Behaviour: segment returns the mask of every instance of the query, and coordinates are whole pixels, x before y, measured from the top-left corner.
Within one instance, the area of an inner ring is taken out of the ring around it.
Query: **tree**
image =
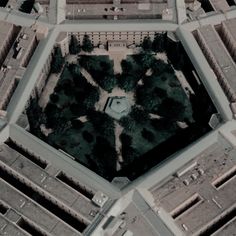
[[[133,67],[134,67],[133,63],[129,60],[127,60],[123,59],[121,62],[122,73],[124,74],[128,74],[132,73]]]
[[[138,79],[132,75],[121,75],[118,81],[119,85],[119,87],[127,92],[134,90],[137,84]]]
[[[31,13],[33,6],[35,2],[35,0],[25,0],[21,5],[19,9],[21,12],[27,13]]]
[[[133,106],[130,115],[136,122],[140,124],[144,124],[147,123],[147,122],[150,118],[149,113],[143,109],[140,108],[136,106]]]
[[[87,131],[86,130],[82,132],[82,135],[84,139],[85,140],[89,143],[92,143],[94,139],[93,135]]]
[[[96,102],[98,102],[100,96],[100,92],[98,88],[92,86],[89,90],[88,89],[87,95],[84,101],[83,102],[84,105],[86,109],[93,109]]]
[[[146,110],[150,112],[156,112],[156,110],[159,106],[161,103],[161,99],[157,96],[151,92],[144,88],[146,87],[143,86],[139,86],[136,92],[136,98],[137,104],[138,104],[144,107],[145,109]]]
[[[131,146],[132,144],[132,136],[129,135],[125,133],[121,133],[119,137],[120,140],[123,146],[124,145]]]
[[[150,52],[152,49],[152,42],[149,36],[145,36],[141,45],[142,49],[145,51],[146,51]]]
[[[77,64],[70,64],[69,69],[74,79],[75,78],[76,80],[76,77],[80,76],[80,72],[81,74],[80,70],[80,66]]]
[[[94,129],[102,136],[110,138],[110,139],[114,137],[114,131],[115,127],[113,118],[112,118],[105,113],[97,111],[91,110],[87,112],[87,118],[90,120],[93,125]]]
[[[126,145],[122,145],[121,153],[124,160],[124,166],[126,166],[130,164],[139,156],[137,150],[135,149],[131,146]]]
[[[74,103],[69,106],[71,107],[69,107],[73,115],[78,116],[78,117],[82,116],[86,114],[86,110],[83,105],[79,105],[75,103]]]
[[[166,47],[165,42],[166,42],[166,38],[167,34],[165,33],[156,33],[154,37],[154,39],[152,43],[152,49],[155,53],[156,52],[160,53],[165,51]]]
[[[158,87],[155,87],[153,91],[153,95],[154,94],[160,98],[164,98],[167,97],[167,93],[166,90],[163,89]]]
[[[144,68],[146,70],[153,67],[153,65],[156,60],[154,56],[152,54],[148,53],[142,53],[141,55],[140,53],[141,60],[141,64],[142,68]]]
[[[134,131],[136,127],[136,123],[133,118],[132,118],[129,116],[124,116],[126,117],[122,117],[119,122],[121,125],[122,127],[123,125],[124,129],[130,132]]]
[[[92,52],[93,50],[93,45],[88,35],[84,35],[83,40],[82,47],[83,51],[88,52]]]
[[[69,47],[70,54],[73,54],[74,55],[79,53],[80,51],[80,45],[75,35],[71,35],[71,37]]]
[[[116,85],[116,79],[114,75],[106,75],[106,76],[102,78],[98,81],[97,81],[100,86],[105,90],[110,93],[112,90]]]
[[[95,160],[98,167],[97,171],[103,176],[108,178],[114,175],[115,170],[116,172],[116,167],[117,153],[114,146],[112,146],[108,140],[103,137],[98,136],[96,139],[96,142],[92,150],[92,153],[94,157],[94,161]]]
[[[51,64],[51,72],[54,73],[58,73],[60,72],[65,61],[65,60],[62,56],[61,49],[58,47],[56,47],[54,51],[54,52]]]
[[[175,100],[171,98],[165,98],[161,104],[158,109],[158,113],[159,115],[171,120],[176,121],[181,121],[185,119],[185,106],[181,103],[180,102]]]
[[[152,134],[154,133],[150,131],[145,128],[144,127],[141,133],[143,138],[150,142],[153,142],[155,138],[154,134]]]
[[[1,0],[0,3],[0,7],[5,7],[8,2],[8,0]]]
[[[77,119],[73,120],[72,119],[71,125],[72,123],[72,127],[75,129],[79,129],[78,130],[82,128],[83,128],[84,124],[81,120]]]
[[[54,103],[57,103],[59,100],[59,96],[58,95],[53,93],[53,94],[50,95],[50,101]]]

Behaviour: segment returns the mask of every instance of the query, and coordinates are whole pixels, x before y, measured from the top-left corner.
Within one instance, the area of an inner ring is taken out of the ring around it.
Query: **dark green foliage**
[[[76,78],[80,77],[81,72],[80,74],[80,68],[79,64],[70,64],[69,66],[69,70],[71,73],[73,77],[73,79],[78,79]]]
[[[160,98],[164,98],[167,97],[167,93],[166,90],[163,89],[158,87],[155,87],[153,91],[154,95],[160,97]]]
[[[127,166],[133,163],[139,156],[139,154],[136,149],[135,149],[131,146],[127,145],[123,144],[125,145],[122,145],[121,153],[124,160],[124,162],[123,166]]]
[[[158,131],[163,131],[168,130],[166,131],[171,130],[175,130],[177,127],[176,123],[170,120],[171,119],[162,118],[160,119],[153,119],[152,118],[151,123],[155,130],[156,129]]]
[[[151,112],[155,112],[161,103],[161,98],[155,95],[152,91],[153,90],[147,90],[145,87],[141,86],[137,88],[136,95],[136,100],[137,104],[138,104],[144,107],[147,111]]]
[[[119,136],[122,145],[121,152],[122,156],[124,160],[123,166],[129,165],[131,163],[138,157],[138,153],[132,146],[132,137],[129,135],[123,132],[122,134],[121,132],[120,138]]]
[[[71,112],[73,115],[78,117],[86,115],[86,110],[84,106],[83,105],[79,105],[75,103],[72,103],[69,108],[71,111]]]
[[[125,133],[121,133],[119,137],[122,144],[124,145],[124,144],[128,146],[131,146],[132,144],[132,136],[129,135]]]
[[[145,110],[136,106],[133,106],[131,111],[130,116],[131,117],[139,124],[144,125],[148,122],[150,118],[149,113]]]
[[[53,103],[57,103],[59,100],[59,96],[56,94],[51,94],[50,97],[50,101]]]
[[[93,50],[93,45],[88,35],[84,35],[84,36],[82,44],[82,50],[86,52],[92,52]]]
[[[154,134],[152,134],[154,133],[150,131],[145,128],[144,127],[141,133],[143,138],[150,142],[153,142],[155,138]]]
[[[87,117],[91,123],[92,123],[95,130],[101,135],[105,137],[110,138],[114,137],[114,129],[115,127],[113,118],[112,118],[105,113],[96,111],[89,111],[87,115]]]
[[[71,123],[73,128],[78,129],[78,130],[83,128],[84,124],[83,122],[78,119],[75,119],[74,121],[73,119]]]
[[[71,35],[70,43],[69,46],[69,50],[70,54],[74,54],[74,55],[79,53],[80,51],[80,46],[78,41],[75,35]]]
[[[69,97],[73,97],[74,95],[73,90],[74,92],[74,90],[73,86],[71,82],[67,80],[67,81],[63,83],[63,88],[64,94],[68,96]]]
[[[33,6],[35,2],[35,0],[25,0],[22,4],[19,9],[19,11],[26,13],[31,13]]]
[[[8,2],[8,0],[1,0],[0,3],[0,7],[5,7]]]
[[[121,126],[123,126],[125,130],[130,131],[128,132],[132,132],[136,127],[136,123],[133,118],[132,118],[129,116],[124,116],[126,117],[122,117],[119,122]]]
[[[60,72],[65,61],[65,60],[62,56],[61,49],[58,47],[56,47],[54,52],[51,64],[51,72],[54,73],[58,73]]]
[[[120,88],[127,92],[134,90],[137,84],[138,80],[138,78],[133,75],[126,74],[128,75],[123,75],[119,76],[118,81],[117,81]]]
[[[113,91],[112,90],[116,85],[116,79],[114,75],[113,67],[113,63],[108,57],[104,56],[82,56],[80,60],[80,62],[81,66],[85,68],[91,75],[100,87],[109,92]]]
[[[170,74],[174,73],[174,72],[170,64],[166,64],[164,61],[160,60],[154,60],[152,64],[152,67],[151,67],[154,74],[159,75],[159,76],[165,72],[172,73]],[[166,75],[162,75],[163,78]]]
[[[85,131],[87,130],[83,131],[82,135],[85,140],[89,143],[92,143],[94,139],[93,135],[87,131]]]
[[[152,42],[150,38],[151,37],[145,36],[147,37],[144,37],[143,41],[141,45],[141,46],[144,51],[148,51],[148,52],[152,50]]]
[[[155,52],[161,53],[165,51],[166,49],[166,43],[165,45],[167,38],[167,34],[165,33],[156,33],[154,37],[154,39],[152,43],[152,50]]]
[[[153,68],[153,64],[156,60],[154,56],[152,54],[146,53],[142,53],[144,54],[140,54],[141,66],[146,70],[150,68]]]
[[[36,98],[31,98],[30,101],[30,103],[26,111],[26,113],[28,117],[30,128],[31,132],[37,136],[43,138],[42,133],[41,135],[40,125],[46,123],[46,118],[45,114],[42,109],[38,104],[38,102]]]
[[[112,90],[116,85],[116,80],[115,76],[111,75],[106,75],[108,76],[103,77],[103,79],[99,80],[99,85],[105,90],[110,93]]]
[[[48,128],[52,128],[55,129],[63,123],[65,122],[61,116],[60,110],[56,105],[52,103],[48,103],[44,111],[47,118],[47,122],[46,125]]]
[[[129,60],[124,60],[124,58],[121,62],[122,73],[125,74],[129,74],[133,71],[134,67],[134,64]]]
[[[44,111],[47,116],[50,117],[52,116],[59,111],[59,107],[58,109],[57,105],[54,104],[49,102],[46,107]]]
[[[85,97],[83,104],[84,106],[87,110],[91,109],[95,109],[94,108],[95,103],[99,100],[100,94],[99,89],[96,87],[92,87],[87,91],[87,94],[86,99]]]
[[[171,120],[182,121],[185,119],[185,106],[181,103],[175,100],[170,98],[165,98],[161,104],[158,109],[158,113],[159,115],[169,119]]]
[[[106,138],[104,138],[99,136],[96,138],[96,142],[93,148],[92,153],[98,167],[97,171],[102,175],[106,177],[109,176],[113,175],[116,169],[116,165],[117,153],[115,149]]]

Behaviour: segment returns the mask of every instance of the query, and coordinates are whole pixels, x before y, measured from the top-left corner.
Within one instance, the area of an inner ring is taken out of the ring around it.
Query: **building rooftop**
[[[230,19],[222,22],[222,23],[227,29],[230,33],[234,39],[235,41],[236,39],[236,18],[232,19]]]
[[[34,189],[40,189],[44,196],[51,198],[55,201],[59,201],[60,205],[77,216],[78,224],[81,222],[86,226],[92,222],[99,211],[99,207],[93,203],[91,199],[81,193],[74,186],[69,184],[68,177],[67,181],[61,175],[59,170],[55,169],[54,170],[44,162],[39,160],[32,155],[25,153],[25,155],[20,154],[24,151],[10,141],[0,146],[0,167],[14,172],[14,176],[20,175],[20,178],[25,181],[23,185],[19,184],[17,187],[12,183],[10,178],[7,173],[0,175],[4,180],[1,181],[1,189],[5,189],[3,194],[1,194],[1,200],[6,204],[28,218],[29,220],[34,222],[44,228],[48,232],[59,232],[52,235],[66,235],[62,233],[68,231],[69,235],[73,235],[71,229],[69,233],[68,223],[67,221],[63,223],[63,217],[60,224],[56,223],[58,222],[57,217],[61,217],[50,206],[47,208],[48,214],[45,210],[45,205],[41,203],[40,194],[39,195],[38,200],[29,194],[28,198],[22,197],[25,194],[24,189],[32,185]],[[60,227],[60,234],[58,229],[53,227],[55,226]],[[57,216],[56,218],[51,216],[52,213]],[[37,211],[33,210],[32,207],[37,208]]]
[[[236,144],[236,125],[232,117],[228,102],[205,58],[193,36],[192,32],[200,27],[206,37],[206,41],[224,71],[226,77],[235,89],[235,83],[231,76],[235,77],[235,71],[231,67],[232,60],[227,61],[227,52],[214,27],[227,19],[235,18],[236,10],[227,6],[226,0],[210,1],[217,9],[218,13],[210,13],[198,18],[199,13],[194,14],[191,23],[187,22],[184,1],[175,0],[160,1],[158,10],[153,4],[133,4],[134,0],[125,0],[133,3],[121,11],[119,8],[105,11],[105,6],[96,6],[100,19],[109,14],[108,21],[98,20],[94,6],[87,7],[88,3],[73,6],[68,3],[66,7],[61,0],[51,0],[49,8],[49,0],[38,0],[45,8],[45,14],[41,15],[20,13],[14,9],[0,8],[0,19],[8,21],[0,24],[0,46],[5,36],[1,32],[6,32],[12,23],[26,27],[34,25],[47,26],[49,31],[48,35],[43,36],[29,64],[23,68],[12,70],[4,77],[4,72],[0,71],[0,86],[11,81],[14,76],[23,77],[6,112],[6,116],[0,134],[0,186],[1,190],[0,205],[0,235],[20,236],[31,235],[44,235],[67,236],[84,235],[94,236],[107,234],[122,236],[138,235],[182,236],[183,232],[188,235],[199,234],[202,229],[202,235],[235,235],[235,218],[236,200],[235,195],[236,155],[234,146],[230,145],[224,138],[215,140],[220,132],[231,133],[230,142]],[[118,189],[89,170],[70,159],[63,153],[48,145],[17,125],[16,122],[24,109],[45,63],[53,48],[59,32],[73,32],[90,32],[149,31],[153,32],[166,31],[177,32],[178,37],[199,74],[199,81],[203,83],[226,124],[211,133],[185,150],[157,166],[138,180]],[[109,198],[104,206],[100,207],[92,203],[92,199],[99,192],[97,199],[103,198],[101,192]],[[234,36],[235,20],[226,21]],[[173,21],[157,20],[163,13],[168,20],[173,12]],[[14,147],[5,142],[9,138],[18,144]],[[212,24],[208,33],[202,25]],[[111,20],[117,14],[123,15],[117,21]],[[132,17],[126,20],[118,21],[126,14]],[[155,19],[139,21],[139,18],[149,18],[150,14]],[[2,87],[0,94],[6,91],[6,87]],[[213,218],[217,224],[210,224]],[[69,20],[65,20],[66,10]],[[87,0],[94,3],[96,0]],[[80,16],[79,22],[75,19]],[[169,6],[167,11],[165,3]]]
[[[11,33],[11,29],[13,26],[13,24],[8,22],[2,21],[0,21],[0,30],[1,28],[0,35],[0,50],[2,46],[5,42],[7,36],[8,39],[9,35],[10,31]]]
[[[151,191],[154,197],[157,206],[163,207],[172,217],[178,226],[188,235],[199,234],[201,231],[206,233],[207,226],[211,229],[213,234],[217,229],[221,229],[220,223],[218,217],[221,215],[228,215],[227,211],[231,212],[231,207],[236,205],[236,200],[234,195],[234,191],[236,184],[236,149],[229,145],[219,140],[219,142],[213,144],[198,155],[189,163],[184,166],[171,176],[157,186],[152,187]],[[229,230],[231,226],[230,219],[224,221],[222,227],[226,232],[225,224],[229,223]],[[216,225],[213,230],[213,221],[216,221]],[[230,235],[229,233],[220,235]]]
[[[223,74],[225,80],[233,90],[233,93],[236,93],[236,79],[235,81],[236,73],[236,66],[234,62],[223,43],[220,37],[214,27],[215,26],[209,25],[208,25],[200,27],[197,31],[203,39],[204,41],[204,46],[206,46],[209,50],[213,57],[213,59],[220,69],[222,74]]]
[[[119,19],[136,18],[161,18],[162,14],[162,12],[168,8],[168,4],[166,3],[161,2],[157,3],[145,3],[139,4],[135,3],[125,4],[89,4],[67,4],[66,7],[66,14],[68,19],[91,18],[91,19],[96,18],[104,18],[104,16],[108,17],[108,19],[110,15],[111,17],[118,16]]]
[[[21,236],[25,236],[29,235],[27,233],[23,231],[13,223],[10,222],[10,221],[0,214],[0,234],[3,235],[12,235]]]
[[[222,11],[224,12],[229,10],[230,8],[229,4],[228,4],[227,0],[211,0],[209,1],[210,3],[213,7],[215,11]]]
[[[99,224],[97,228],[92,235],[117,236],[130,235],[141,236],[145,235],[152,236],[163,236],[161,235],[170,236],[174,236],[175,232],[168,228],[162,221],[158,215],[149,205],[142,196],[139,191],[135,190],[130,192],[121,198],[111,209],[108,213],[106,218]]]

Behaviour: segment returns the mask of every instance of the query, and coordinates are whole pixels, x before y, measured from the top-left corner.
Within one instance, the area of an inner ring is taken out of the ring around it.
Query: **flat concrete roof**
[[[64,230],[68,231],[70,236],[71,235],[75,236],[79,234],[70,227],[66,224],[65,224],[57,218],[41,207],[33,201],[28,198],[19,192],[14,188],[1,179],[0,181],[1,195],[1,200],[6,203],[12,208],[16,210],[19,214],[29,219],[30,219],[30,221],[34,222],[39,226],[46,231],[51,233],[60,221],[62,223]],[[60,236],[58,235],[65,236],[62,234],[54,234],[56,236]]]
[[[5,41],[8,39],[9,35],[9,34],[12,30],[13,24],[5,21],[1,21],[0,19],[0,30],[1,28],[0,33],[0,49],[1,49],[3,44],[5,44]]]
[[[160,2],[161,3],[146,3],[145,6],[140,4],[134,3],[126,4],[122,4],[115,6],[118,8],[114,9],[114,4],[67,4],[66,7],[66,15],[71,19],[75,18],[76,19],[80,18],[99,17],[103,17],[104,15],[109,16],[115,16],[115,15],[119,17],[129,18],[133,18],[135,15],[137,18],[141,18],[146,16],[152,18],[157,18],[157,16],[161,17],[163,10],[164,10],[168,8],[168,4]]]
[[[88,199],[80,193],[76,191],[70,187],[66,185],[59,180],[53,175],[48,174],[47,172],[23,156],[13,149],[4,144],[0,146],[1,151],[0,153],[1,159],[0,166],[2,162],[6,164],[18,173],[25,177],[31,181],[35,184],[43,189],[55,198],[59,200],[65,204],[70,208],[70,207],[81,215],[88,222],[92,221],[99,210],[99,207],[95,206],[92,201]],[[91,212],[94,212],[93,216],[92,217]]]
[[[230,8],[230,7],[227,2],[226,0],[209,0],[209,1],[213,7],[215,11],[222,11],[224,12],[229,10]]]
[[[151,189],[152,193],[157,205],[162,207],[173,216],[176,223],[187,235],[192,235],[198,232],[206,226],[210,224],[211,221],[227,210],[236,203],[234,191],[236,184],[236,174],[229,178],[225,183],[221,182],[221,186],[215,185],[224,179],[227,173],[234,173],[234,168],[236,171],[236,149],[231,146],[226,140],[222,139],[212,145],[199,154],[189,163],[184,166],[177,172]],[[193,196],[197,196],[198,202],[192,207],[187,208],[178,214],[176,214],[182,206],[188,202]],[[231,235],[227,233],[223,235]]]
[[[28,236],[28,234],[23,231],[14,224],[12,223],[3,216],[0,213],[0,235],[7,235],[12,236],[10,235],[24,236]]]
[[[227,29],[230,33],[234,40],[236,41],[236,18],[232,19],[230,19],[222,22],[222,24],[224,24]]]
[[[209,25],[201,27],[197,30],[197,31],[201,36],[204,40],[205,46],[209,49],[213,56],[215,61],[223,74],[225,78],[225,79],[229,84],[232,89],[233,89],[234,93],[236,93],[236,79],[235,81],[236,75],[236,66],[227,50],[217,32],[214,27],[215,26]]]

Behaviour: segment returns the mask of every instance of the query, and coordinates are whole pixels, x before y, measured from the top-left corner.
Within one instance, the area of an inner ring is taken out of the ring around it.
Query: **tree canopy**
[[[56,47],[54,51],[54,52],[51,64],[51,72],[54,73],[58,73],[60,72],[65,61],[64,57],[62,56],[61,49],[58,47]]]
[[[93,50],[93,45],[88,35],[84,35],[84,36],[82,44],[82,50],[86,52],[92,52]]]
[[[141,45],[141,46],[144,51],[151,51],[152,49],[152,42],[149,36],[145,36]]]
[[[78,54],[80,51],[80,45],[75,35],[71,35],[71,37],[69,47],[70,54]]]
[[[19,9],[21,12],[27,13],[31,13],[33,6],[35,2],[35,0],[25,0],[21,5]]]

